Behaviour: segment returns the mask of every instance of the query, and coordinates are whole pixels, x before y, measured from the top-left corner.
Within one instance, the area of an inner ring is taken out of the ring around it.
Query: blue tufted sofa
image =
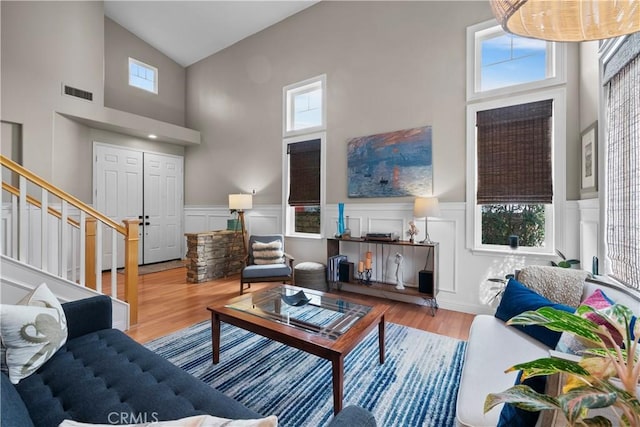
[[[9,427],[56,426],[65,419],[88,423],[119,424],[177,419],[200,414],[208,414],[225,418],[244,419],[259,418],[263,416],[252,411],[233,399],[214,389],[137,343],[120,331],[112,328],[111,300],[106,295],[63,304],[68,326],[68,339],[65,345],[35,373],[14,386],[5,374],[1,374],[1,425]],[[375,427],[376,423],[372,415],[364,409],[352,406],[346,408],[332,420],[331,427],[361,426]]]

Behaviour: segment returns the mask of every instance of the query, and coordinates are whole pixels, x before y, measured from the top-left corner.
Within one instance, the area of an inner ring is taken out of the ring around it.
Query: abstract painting
[[[432,194],[433,186],[432,143],[432,126],[421,127],[350,139],[348,143],[348,197],[357,198],[412,196],[427,196]]]

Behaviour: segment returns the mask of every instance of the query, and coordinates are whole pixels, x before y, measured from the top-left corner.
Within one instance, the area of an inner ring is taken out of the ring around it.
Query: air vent
[[[67,95],[79,98],[90,101],[94,100],[93,99],[93,93],[91,92],[80,89],[66,85],[63,85],[63,91],[65,95]]]

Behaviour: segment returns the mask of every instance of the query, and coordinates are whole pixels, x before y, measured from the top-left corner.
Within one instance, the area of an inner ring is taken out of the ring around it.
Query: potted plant
[[[585,349],[579,362],[558,358],[543,358],[510,367],[506,372],[522,370],[522,379],[535,376],[565,373],[568,379],[560,394],[554,397],[536,392],[526,385],[516,385],[503,392],[488,394],[484,407],[485,413],[500,403],[510,403],[519,408],[531,411],[538,411],[547,409],[560,411],[565,417],[569,425],[610,426],[616,425],[640,426],[640,405],[637,388],[640,375],[640,349],[637,344],[640,337],[640,326],[630,309],[622,305],[615,304],[605,309],[596,310],[588,306],[579,306],[575,314],[547,307],[525,312],[506,322],[511,325],[540,325],[555,331],[570,333],[592,344],[593,348]],[[583,317],[587,313],[593,313],[622,336],[622,343],[617,345],[611,331],[605,326]],[[615,422],[601,415],[593,417],[589,416],[589,409],[612,407]]]
[[[576,259],[567,259],[563,253],[558,250],[556,250],[557,253],[562,259],[563,260],[557,263],[553,261],[551,261],[551,265],[555,267],[570,268],[574,265],[579,265],[580,261]]]

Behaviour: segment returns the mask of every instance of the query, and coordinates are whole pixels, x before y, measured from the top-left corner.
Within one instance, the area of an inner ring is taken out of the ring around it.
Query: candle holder
[[[371,283],[372,269],[365,269],[364,274],[365,278],[364,283],[366,286],[371,286],[372,282]]]

